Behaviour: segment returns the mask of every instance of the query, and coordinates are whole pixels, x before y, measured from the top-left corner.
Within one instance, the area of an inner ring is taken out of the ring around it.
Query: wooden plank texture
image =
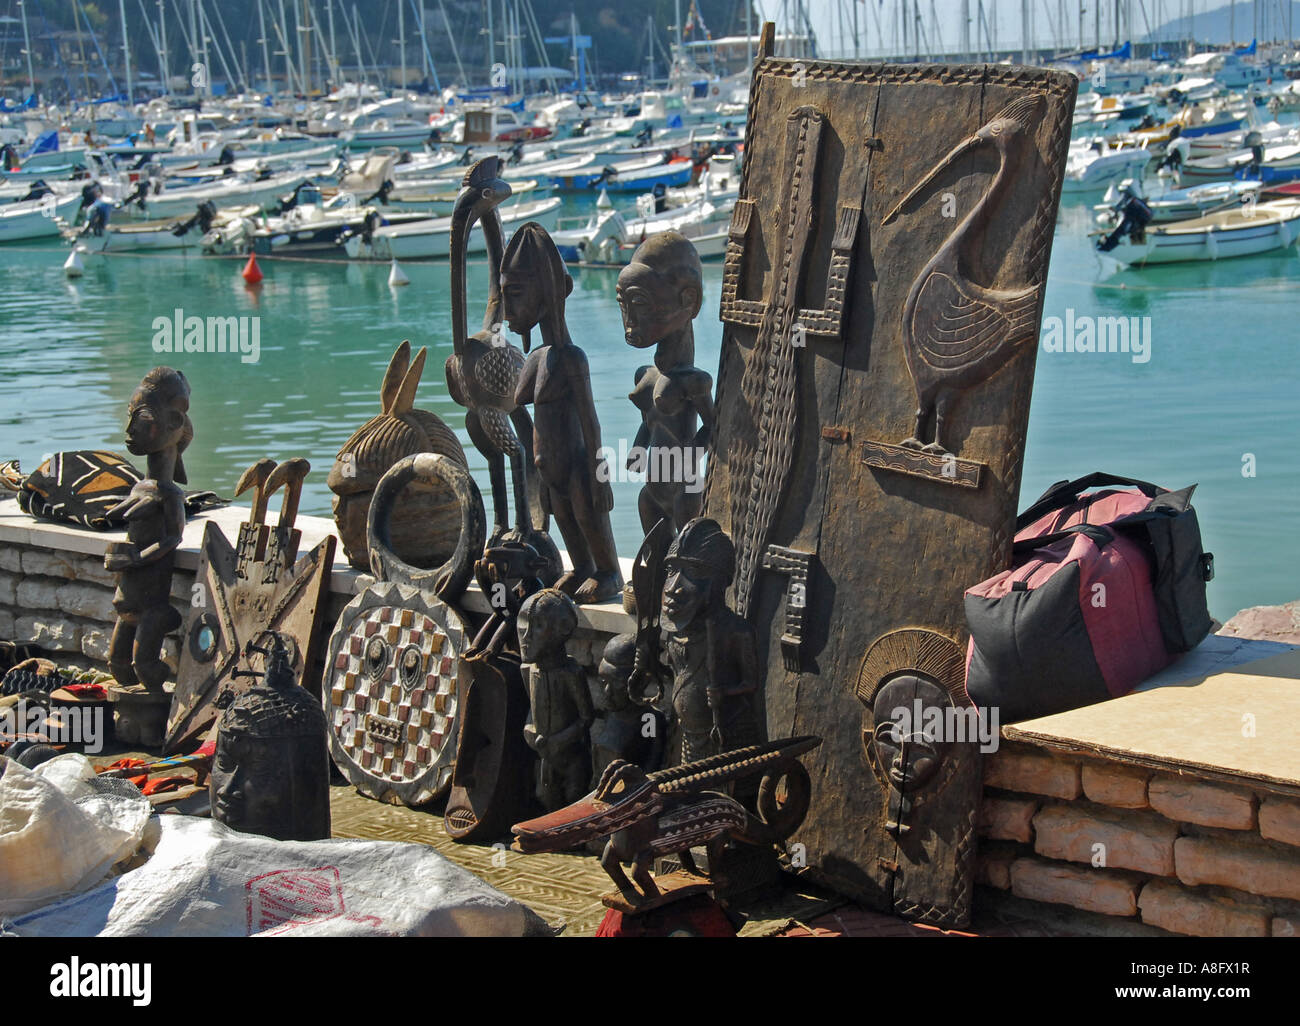
[[[1074,79],[1058,72],[1016,67],[853,64],[774,58],[768,49],[756,62],[741,188],[724,273],[717,432],[710,455],[705,511],[731,533],[739,551],[734,607],[757,627],[766,658],[765,704],[769,736],[820,734],[826,742],[809,762],[815,805],[797,836],[817,877],[864,901],[920,921],[959,926],[969,919],[973,827],[981,785],[976,744],[940,745],[941,770],[925,782],[912,772],[901,787],[907,828],[892,830],[887,768],[873,771],[868,740],[876,726],[870,702],[894,675],[919,671],[914,698],[955,706],[965,701],[959,661],[966,647],[962,591],[1007,565],[1017,503],[1041,305],[1074,99]],[[798,623],[802,633],[796,659],[790,657],[788,576],[772,570],[771,545],[811,555]],[[926,666],[887,664],[908,654]],[[860,682],[865,662],[882,678]],[[890,455],[864,462],[864,451]]]

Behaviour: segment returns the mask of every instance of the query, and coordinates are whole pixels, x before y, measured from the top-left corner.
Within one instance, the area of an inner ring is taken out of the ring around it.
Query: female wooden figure
[[[608,467],[600,456],[601,440],[585,353],[572,342],[564,318],[565,302],[573,283],[553,242],[543,226],[531,221],[517,229],[503,256],[500,278],[502,313],[510,330],[520,335],[527,357],[515,396],[518,405],[534,405],[534,462],[542,483],[543,509],[554,516],[574,568],[559,579],[556,586],[581,604],[601,602],[619,595],[623,584],[609,517],[613,504]],[[530,353],[531,329],[540,325],[543,345]]]

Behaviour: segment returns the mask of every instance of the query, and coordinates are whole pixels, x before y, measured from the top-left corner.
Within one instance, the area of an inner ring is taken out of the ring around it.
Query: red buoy
[[[246,283],[250,285],[254,285],[260,283],[264,277],[258,265],[254,254],[250,254],[248,262],[242,272],[242,276]]]

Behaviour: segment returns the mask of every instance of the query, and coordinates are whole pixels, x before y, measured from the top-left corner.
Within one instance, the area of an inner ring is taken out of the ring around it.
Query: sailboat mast
[[[171,97],[171,80],[169,60],[169,52],[166,33],[166,11],[165,0],[156,0],[159,12],[159,52],[160,72],[163,82],[166,95]]]
[[[400,87],[403,91],[406,89],[407,77],[404,6],[403,0],[398,0],[399,42],[401,82]]]
[[[128,104],[134,106],[131,70],[131,61],[125,9],[125,0],[119,0],[119,13],[123,35],[122,48],[124,57]]]
[[[26,8],[24,0],[18,0],[18,5],[21,11],[24,37],[24,49],[28,70],[30,95],[35,96],[36,92],[33,63],[28,25]]]
[[[257,5],[260,35],[260,41],[262,48],[267,91],[274,100],[275,92],[269,55],[268,41],[265,24],[265,16],[263,6],[263,0],[256,0]]]

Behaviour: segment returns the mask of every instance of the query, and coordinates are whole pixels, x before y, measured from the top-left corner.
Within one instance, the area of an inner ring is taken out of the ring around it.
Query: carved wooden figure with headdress
[[[760,742],[764,735],[756,700],[762,682],[754,627],[727,607],[726,591],[735,574],[735,546],[714,520],[699,517],[686,525],[668,548],[660,618],[661,652],[672,677],[671,701],[675,716],[678,762],[687,762]]]
[[[552,240],[542,225],[529,221],[516,231],[504,253],[500,278],[502,313],[511,331],[520,334],[527,357],[515,396],[517,402],[534,406],[534,462],[542,483],[543,508],[555,518],[572,562],[572,568],[555,585],[581,603],[601,602],[619,595],[623,582],[608,514],[614,505],[608,467],[600,456],[601,439],[586,356],[572,341],[565,322],[565,302],[574,285]],[[540,327],[543,345],[530,352],[532,328]]]
[[[171,580],[175,558],[185,525],[184,493],[177,483],[188,482],[181,455],[194,436],[188,413],[191,388],[181,372],[164,366],[151,369],[133,394],[129,403],[125,442],[130,453],[147,457],[147,477],[136,483],[125,500],[108,513],[126,517],[127,541],[111,543],[105,555],[105,568],[118,576],[113,604],[118,616],[110,644],[109,667],[119,685],[140,685],[159,694],[171,668],[161,659],[164,637],[181,624],[181,616],[170,603]]]

